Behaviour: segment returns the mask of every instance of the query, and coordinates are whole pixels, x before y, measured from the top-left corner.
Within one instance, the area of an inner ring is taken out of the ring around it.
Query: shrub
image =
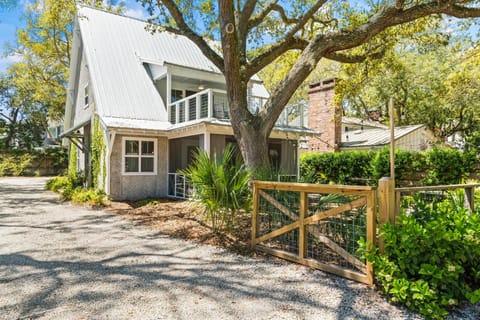
[[[0,176],[20,176],[24,174],[27,167],[31,164],[32,160],[32,156],[26,153],[17,156],[12,154],[12,155],[5,154],[1,156],[0,161]]]
[[[382,177],[390,175],[390,157],[388,147],[378,151],[351,151],[336,153],[311,153],[303,154],[300,159],[300,181],[309,183],[364,184],[374,184]],[[446,184],[459,184],[470,176],[474,176],[478,168],[478,160],[474,152],[463,152],[452,149],[442,148],[444,149],[434,149],[424,152],[395,150],[395,172],[397,185],[421,184],[425,185]]]
[[[204,150],[199,149],[196,154],[194,163],[185,170],[181,171],[187,178],[194,188],[193,199],[198,201],[200,205],[204,210],[206,217],[210,222],[213,230],[216,232],[224,226],[231,232],[234,219],[239,210],[249,208],[251,201],[249,186],[249,182],[251,175],[239,157],[235,157],[233,148],[229,143],[220,159],[215,154],[212,160]]]
[[[301,181],[311,183],[327,183],[348,184],[355,183],[351,178],[364,179],[372,178],[370,164],[375,153],[370,151],[347,151],[349,152],[331,153],[309,153],[301,155],[300,170]]]
[[[426,185],[443,184],[456,184],[460,183],[470,175],[474,168],[475,160],[475,154],[470,152],[463,153],[453,149],[434,149],[429,151],[425,154],[426,166],[427,166],[426,175],[423,181]]]
[[[374,249],[365,250],[366,246],[363,240],[362,245],[362,251],[364,255],[374,266],[376,279],[393,302],[399,302],[414,310],[430,318],[442,318],[448,314],[448,309],[466,300],[475,303],[480,301],[480,222],[480,214],[471,214],[457,203],[463,201],[457,195],[434,206],[426,204],[420,204],[412,208],[413,212],[409,215],[401,214],[395,226],[389,223],[382,225],[380,234],[384,239],[385,253],[381,254]]]
[[[418,181],[425,170],[424,153],[411,151],[404,151],[396,149],[395,152],[395,175],[397,180],[402,181]],[[388,148],[384,148],[376,153],[371,162],[372,170],[372,177],[376,180],[386,176],[390,176],[390,152]]]
[[[73,185],[71,179],[68,177],[60,176],[58,176],[48,180],[46,183],[46,189],[51,191],[58,192],[66,189],[67,188],[71,188]]]
[[[80,188],[75,188],[71,194],[71,198],[72,202],[77,203],[88,204],[94,206],[101,206],[105,205],[105,200],[106,196],[104,192],[99,190]]]
[[[66,166],[66,148],[56,147],[58,148],[48,148],[36,150],[26,150],[14,149],[0,152],[0,176],[10,176],[39,175],[41,171],[40,168],[46,169],[47,168],[54,172],[61,172]]]
[[[103,191],[92,189],[87,189],[82,187],[83,179],[80,174],[75,174],[71,176],[58,176],[48,180],[46,184],[46,189],[56,192],[60,193],[64,200],[71,200],[77,203],[86,203],[92,205],[104,205],[105,201],[105,194]]]

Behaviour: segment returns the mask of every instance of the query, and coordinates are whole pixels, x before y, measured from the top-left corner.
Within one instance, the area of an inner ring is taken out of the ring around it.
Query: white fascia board
[[[223,74],[211,71],[204,70],[186,67],[168,63],[169,62],[165,62],[165,64],[168,68],[169,72],[172,76],[177,76],[214,82],[225,83],[225,79]]]
[[[76,90],[79,68],[79,60],[82,55],[81,49],[82,47],[82,40],[80,35],[80,31],[78,23],[78,18],[75,18],[72,44],[71,53],[70,70],[67,89],[66,96],[66,100],[64,122],[64,130],[70,129],[73,125],[73,113],[75,109],[76,95]]]

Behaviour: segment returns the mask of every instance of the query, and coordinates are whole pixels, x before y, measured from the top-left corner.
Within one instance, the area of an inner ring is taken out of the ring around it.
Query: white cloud
[[[8,66],[9,66],[14,63],[19,62],[20,62],[22,58],[21,55],[15,54],[14,55],[10,55],[3,57],[0,58],[0,72],[2,72],[6,70]]]
[[[127,8],[123,14],[126,16],[139,19],[142,20],[147,20],[149,17],[147,13],[141,8]]]

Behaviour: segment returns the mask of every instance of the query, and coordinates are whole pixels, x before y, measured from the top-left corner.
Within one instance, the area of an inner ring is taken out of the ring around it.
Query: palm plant
[[[227,231],[231,231],[233,226],[234,220],[236,215],[240,210],[249,208],[251,204],[251,195],[249,187],[249,183],[251,176],[250,172],[243,163],[240,157],[235,156],[233,145],[228,144],[220,158],[215,153],[212,159],[202,148],[197,150],[194,163],[186,169],[181,171],[189,181],[194,188],[193,199],[197,201],[203,209],[206,215],[206,219],[211,223],[212,229],[216,232],[225,226]]]

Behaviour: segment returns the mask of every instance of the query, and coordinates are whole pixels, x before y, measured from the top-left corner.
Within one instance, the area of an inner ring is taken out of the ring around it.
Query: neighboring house
[[[305,117],[307,126],[313,130],[322,132],[322,136],[309,137],[303,145],[303,151],[312,152],[334,152],[352,150],[373,150],[380,149],[390,144],[390,131],[389,127],[384,125],[379,122],[368,119],[361,119],[342,116],[342,110],[340,106],[334,102],[335,79],[330,79],[310,85],[309,92],[308,114]],[[432,132],[423,125],[412,125],[408,126],[395,127],[394,131],[395,143],[395,147],[399,149],[411,151],[419,151],[428,149],[436,140]]]
[[[54,121],[49,119],[48,122],[48,132],[45,132],[45,136],[43,144],[44,147],[57,146],[61,146],[62,140],[61,136],[63,132],[64,128],[63,122],[61,121]]]
[[[224,78],[220,71],[201,52],[191,41],[184,37],[164,32],[151,34],[145,30],[146,22],[86,7],[80,7],[75,24],[65,118],[63,135],[78,146],[78,169],[85,171],[86,177],[91,177],[93,172],[98,173],[96,180],[101,188],[114,199],[132,199],[167,196],[185,197],[187,192],[184,177],[178,174],[178,170],[185,168],[192,162],[195,150],[200,147],[211,154],[223,151],[227,143],[234,143],[233,133],[229,118]],[[284,174],[296,175],[298,171],[298,141],[301,136],[316,134],[312,131],[301,124],[288,124],[293,114],[302,115],[302,108],[293,111],[288,107],[271,132],[268,151],[272,164]],[[254,112],[263,107],[268,95],[259,78],[254,76],[249,83],[249,107]],[[92,155],[89,150],[103,145],[102,162],[92,164]]]

